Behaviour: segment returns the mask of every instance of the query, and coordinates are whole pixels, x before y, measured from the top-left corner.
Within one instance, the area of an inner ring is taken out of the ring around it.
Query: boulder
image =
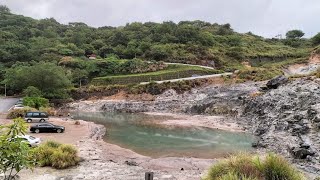
[[[133,161],[125,161],[125,165],[126,164],[130,166],[138,166],[137,162]]]
[[[266,133],[268,130],[268,128],[266,127],[258,127],[254,132],[255,135],[258,136],[259,136]]]
[[[296,135],[299,134],[307,134],[309,132],[310,128],[308,125],[304,125],[294,124],[292,128],[292,134]]]
[[[272,89],[276,89],[281,85],[286,83],[287,81],[288,83],[288,78],[285,76],[282,75],[278,76],[268,81],[266,85],[268,87],[266,88]]]
[[[303,148],[299,147],[301,148],[293,148],[292,153],[293,157],[296,159],[305,159],[309,156],[311,156],[315,155],[315,152],[311,151],[313,150]]]

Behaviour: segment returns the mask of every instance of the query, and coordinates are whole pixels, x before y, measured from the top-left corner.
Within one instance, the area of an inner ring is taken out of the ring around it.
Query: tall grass
[[[269,154],[264,158],[262,159],[256,156],[252,156],[247,154],[238,154],[240,155],[232,156],[228,160],[224,160],[215,165],[210,168],[208,173],[204,180],[265,180],[303,180],[305,179],[301,173],[293,167],[283,158],[277,155],[273,154]]]

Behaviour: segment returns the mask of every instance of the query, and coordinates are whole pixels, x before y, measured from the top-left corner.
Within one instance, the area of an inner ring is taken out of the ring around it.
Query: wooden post
[[[153,172],[146,172],[145,175],[145,180],[153,180]]]

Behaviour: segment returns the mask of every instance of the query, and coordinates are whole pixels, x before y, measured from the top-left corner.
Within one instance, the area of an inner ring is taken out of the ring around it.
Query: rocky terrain
[[[246,99],[244,103],[244,110],[239,120],[241,122],[256,135],[260,137],[260,140],[253,146],[279,153],[286,156],[303,169],[309,173],[320,174],[320,163],[319,159],[320,147],[320,79],[315,80],[306,78],[307,79],[298,79],[281,86],[276,89],[270,90],[258,97]]]
[[[129,112],[163,112],[213,115],[222,115],[225,119],[232,120],[260,138],[252,145],[262,152],[267,152],[271,151],[279,153],[286,157],[300,168],[307,172],[313,176],[320,175],[320,163],[319,159],[320,149],[320,135],[319,131],[320,123],[320,79],[310,78],[303,78],[287,81],[275,81],[280,84],[265,86],[266,82],[237,84],[233,85],[214,86],[210,86],[203,88],[194,89],[183,94],[177,94],[174,90],[169,90],[158,96],[152,101],[99,100],[94,102],[92,101],[86,101],[70,104],[70,108],[88,111],[106,111]]]

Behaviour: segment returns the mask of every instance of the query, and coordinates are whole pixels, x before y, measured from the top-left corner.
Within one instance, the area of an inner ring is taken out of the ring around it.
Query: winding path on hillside
[[[210,78],[216,78],[225,76],[229,76],[233,74],[234,73],[222,73],[220,74],[205,75],[203,76],[189,77],[185,78],[173,79],[170,80],[156,81],[153,82],[160,84],[166,82],[175,82],[187,80],[203,79]],[[148,84],[151,82],[142,82],[139,84]]]
[[[172,63],[164,62],[165,64],[170,65],[184,65],[188,66],[199,67],[209,69],[216,69],[213,67],[199,65],[186,64],[182,63]]]
[[[229,72],[227,73],[215,74],[209,75],[197,76],[193,77],[181,78],[168,80],[158,81],[154,81],[154,82],[159,84],[167,82],[175,82],[187,80],[203,79],[210,78],[218,78],[220,77],[233,75],[234,74]],[[214,70],[215,68],[207,66],[197,65],[188,64],[178,63],[172,63],[164,62],[165,64],[170,65],[181,65],[190,66],[199,67],[203,68],[210,69]],[[140,84],[148,84],[151,82],[142,82]]]

